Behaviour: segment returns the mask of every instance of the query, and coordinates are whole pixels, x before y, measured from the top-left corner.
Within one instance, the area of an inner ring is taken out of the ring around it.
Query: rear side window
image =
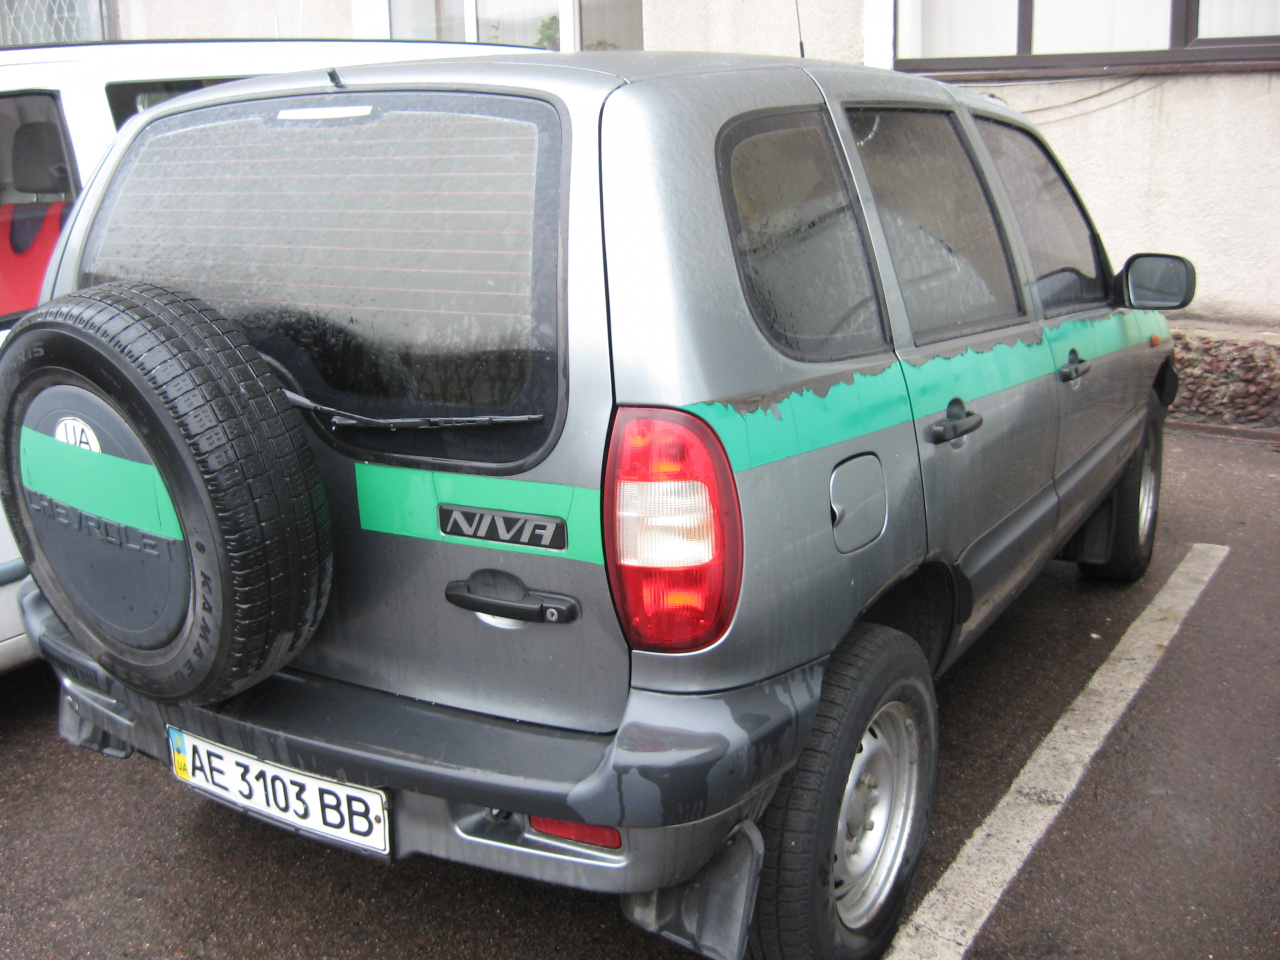
[[[914,336],[921,343],[998,327],[1016,321],[1022,314],[1003,238],[986,194],[950,114],[918,110],[856,109],[848,111],[860,156],[867,173],[882,222]]]
[[[803,360],[831,360],[873,351],[885,343],[879,304],[853,200],[827,122],[816,111],[759,117],[734,124],[720,138],[720,163],[724,198],[740,272],[750,305],[761,329],[783,352]]]
[[[978,119],[978,128],[995,161],[1000,177],[1010,198],[1035,271],[1037,287],[1046,315],[1062,314],[1106,299],[1106,286],[1100,244],[1071,189],[1044,148],[1028,133],[995,121]]]
[[[559,119],[550,104],[525,98],[477,95],[388,93],[291,98],[218,106],[163,118],[147,127],[126,158],[91,230],[82,264],[82,284],[134,277],[196,294],[244,327],[250,339],[311,401],[369,418],[539,415],[537,422],[466,429],[388,431],[339,425],[332,436],[360,451],[485,462],[512,462],[531,455],[549,438],[558,405]]]

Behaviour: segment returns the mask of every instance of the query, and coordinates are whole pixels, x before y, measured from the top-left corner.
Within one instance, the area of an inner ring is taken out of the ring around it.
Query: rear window
[[[142,279],[195,294],[244,327],[250,340],[282,370],[293,387],[315,403],[371,418],[537,415],[542,419],[524,424],[435,430],[386,430],[338,426],[330,432],[336,441],[365,453],[499,463],[527,458],[549,439],[560,395],[558,302],[560,125],[554,107],[532,99],[468,94],[338,94],[231,104],[161,118],[144,129],[115,178],[87,240],[80,281],[86,286],[118,278]]]

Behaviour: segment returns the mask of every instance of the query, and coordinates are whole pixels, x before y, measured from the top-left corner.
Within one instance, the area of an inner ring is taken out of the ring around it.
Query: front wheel
[[[785,776],[762,822],[765,848],[751,952],[762,960],[867,960],[881,955],[892,941],[925,840],[937,765],[937,712],[929,666],[919,646],[903,633],[877,625],[859,625],[833,656],[827,668],[822,697],[809,739],[794,769]]]
[[[1114,493],[1114,514],[1112,548],[1109,560],[1104,564],[1078,563],[1081,573],[1092,578],[1128,582],[1136,581],[1145,573],[1153,554],[1161,486],[1162,468],[1164,409],[1153,390],[1144,435],[1139,447],[1129,460]]]

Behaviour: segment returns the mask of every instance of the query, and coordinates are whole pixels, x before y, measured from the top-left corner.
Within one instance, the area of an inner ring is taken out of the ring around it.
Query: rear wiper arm
[[[299,394],[286,390],[285,394],[292,404],[302,409],[327,416],[331,427],[349,427],[392,430],[405,429],[416,430],[536,423],[545,419],[543,414],[488,416],[395,418],[375,418],[347,412],[316,403]]]

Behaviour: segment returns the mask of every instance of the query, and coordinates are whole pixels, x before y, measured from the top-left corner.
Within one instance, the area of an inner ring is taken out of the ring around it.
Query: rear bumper
[[[121,686],[81,652],[39,592],[23,598],[24,619],[37,652],[54,666],[63,682],[60,728],[70,742],[124,756],[134,748],[167,762],[167,724],[271,761],[337,780],[389,790],[392,799],[394,856],[423,853],[580,888],[617,893],[649,891],[681,882],[696,873],[723,844],[735,824],[760,814],[778,777],[793,764],[804,741],[821,692],[823,662],[815,662],[765,682],[712,694],[677,696],[633,689],[618,731],[611,735],[588,734],[503,720],[421,702],[301,673],[283,671],[237,697],[210,708],[157,703]],[[620,828],[622,849],[610,851],[540,835],[527,828],[530,814]],[[485,816],[488,810],[510,812],[510,817]]]

